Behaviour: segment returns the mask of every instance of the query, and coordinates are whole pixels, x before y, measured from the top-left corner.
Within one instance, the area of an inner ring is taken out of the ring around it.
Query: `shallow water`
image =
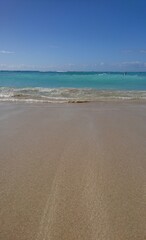
[[[146,99],[146,73],[110,73],[88,72],[65,72],[61,73],[55,72],[22,72],[0,71],[0,101],[16,101],[39,102],[77,102],[120,99]]]

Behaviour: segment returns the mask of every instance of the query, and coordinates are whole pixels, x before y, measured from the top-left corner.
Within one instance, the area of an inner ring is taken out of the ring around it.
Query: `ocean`
[[[0,101],[11,101],[34,102],[56,102],[60,103],[67,102],[77,102],[104,101],[117,100],[121,99],[123,100],[127,99],[131,100],[136,99],[146,99],[146,72],[127,72],[129,73],[111,72],[53,72],[11,71],[0,71]]]

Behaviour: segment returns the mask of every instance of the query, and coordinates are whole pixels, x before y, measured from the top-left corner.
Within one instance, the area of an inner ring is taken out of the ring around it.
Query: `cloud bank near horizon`
[[[32,71],[132,71],[136,72],[137,71],[141,71],[145,72],[146,70],[146,62],[138,61],[124,61],[126,62],[114,63],[108,63],[100,62],[93,64],[73,64],[73,63],[58,65],[37,65],[31,64],[33,65],[19,64],[10,64],[0,63],[0,70],[7,70],[14,71],[12,70],[25,71],[29,70]]]

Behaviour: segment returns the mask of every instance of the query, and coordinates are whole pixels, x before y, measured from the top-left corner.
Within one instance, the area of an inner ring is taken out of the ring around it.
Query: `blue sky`
[[[66,71],[70,70],[83,71],[146,71],[146,0],[57,0],[0,0],[0,70],[38,70],[47,71],[51,70]]]

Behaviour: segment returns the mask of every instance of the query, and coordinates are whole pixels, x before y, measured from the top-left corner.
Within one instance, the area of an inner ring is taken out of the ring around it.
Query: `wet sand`
[[[122,103],[117,103],[55,104],[26,104],[0,103],[0,240],[141,240],[146,239],[146,118],[146,103]]]

